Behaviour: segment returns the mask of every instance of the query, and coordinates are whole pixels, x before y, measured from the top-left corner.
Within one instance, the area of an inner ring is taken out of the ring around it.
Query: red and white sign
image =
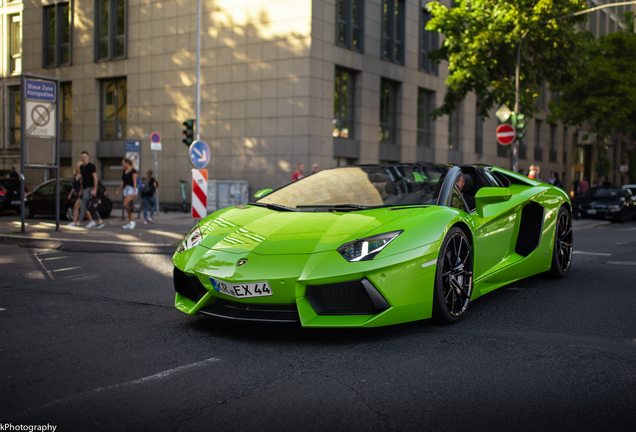
[[[497,127],[496,132],[496,138],[498,142],[502,145],[509,145],[516,139],[516,134],[515,130],[511,125],[507,124],[502,124]]]
[[[207,208],[206,210],[207,202],[208,180],[208,170],[192,169],[192,207],[191,205],[192,213],[192,218],[199,219],[205,218],[207,215]]]

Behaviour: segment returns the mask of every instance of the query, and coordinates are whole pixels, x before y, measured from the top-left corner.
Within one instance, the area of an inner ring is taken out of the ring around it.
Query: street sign
[[[512,111],[507,107],[508,106],[504,104],[496,111],[495,115],[502,123],[507,121],[510,117],[512,113]]]
[[[191,143],[189,149],[190,161],[194,167],[200,169],[205,167],[209,163],[210,157],[210,151],[208,145],[204,141],[198,140]]]
[[[33,136],[38,137],[52,138],[56,136],[56,103],[33,101],[26,100],[26,129],[25,133],[27,137]]]
[[[500,145],[509,145],[516,139],[516,134],[515,130],[511,125],[507,124],[502,124],[497,127],[496,132],[496,138]]]
[[[208,182],[208,171],[201,169],[192,169],[192,203],[191,210],[192,218],[199,219],[205,218],[207,215],[207,204]]]
[[[51,81],[47,81],[31,79],[25,79],[25,91],[24,95],[25,99],[37,101],[50,102],[56,102],[56,83]]]
[[[152,151],[161,151],[162,149],[161,136],[159,132],[152,132],[150,136],[151,142],[150,146]]]

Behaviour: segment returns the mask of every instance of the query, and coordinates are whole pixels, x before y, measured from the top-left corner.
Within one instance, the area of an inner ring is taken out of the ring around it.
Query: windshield
[[[259,204],[273,204],[291,208],[348,208],[353,209],[376,207],[436,204],[443,178],[450,168],[446,166],[409,164],[409,165],[343,167],[324,170],[287,185],[258,200]]]
[[[589,197],[597,198],[608,197],[621,197],[625,194],[621,188],[610,188],[604,187],[606,188],[590,188],[587,193]]]

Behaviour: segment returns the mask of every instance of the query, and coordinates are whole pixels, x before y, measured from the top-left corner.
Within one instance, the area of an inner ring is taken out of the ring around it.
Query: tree
[[[517,49],[521,40],[520,87],[520,110],[530,118],[540,110],[533,101],[538,97],[542,82],[546,80],[553,86],[560,86],[572,81],[575,73],[581,62],[581,51],[590,36],[585,32],[576,32],[575,25],[586,17],[555,21],[550,20],[583,10],[586,6],[586,0],[457,0],[450,10],[436,2],[428,3],[427,8],[433,16],[426,29],[444,34],[443,46],[430,56],[435,61],[448,61],[449,76],[446,80],[447,88],[443,104],[432,113],[435,117],[452,113],[460,101],[472,90],[481,100],[479,115],[486,117],[493,106],[503,104],[513,107],[515,99],[515,74],[517,62]]]
[[[572,83],[566,84],[556,90],[563,91],[557,101],[551,101],[550,106],[552,112],[547,121],[559,120],[566,124],[589,128],[590,136],[595,136],[594,140],[599,156],[605,151],[607,139],[614,132],[631,133],[636,130],[636,71],[636,35],[632,31],[624,30],[601,37],[590,43],[587,54]],[[601,174],[602,164],[598,163],[597,166],[599,178]]]

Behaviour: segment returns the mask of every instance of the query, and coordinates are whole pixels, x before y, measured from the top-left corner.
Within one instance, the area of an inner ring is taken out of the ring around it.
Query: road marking
[[[74,270],[82,268],[81,266],[76,266],[78,267],[72,267],[68,268],[58,269],[51,270],[51,272],[56,272],[67,271]]]
[[[573,254],[589,255],[604,256],[610,256],[613,254],[603,253],[584,252],[582,251],[574,251]]]
[[[1,308],[0,307],[0,311],[4,311],[7,309]]]
[[[72,403],[87,396],[89,396],[113,390],[127,390],[142,384],[167,378],[177,373],[193,368],[207,366],[207,365],[221,360],[215,358],[211,358],[172,369],[149,376],[135,380],[99,388],[75,395],[62,399],[58,399],[39,406],[30,408],[15,416],[23,416],[37,410],[54,406],[64,405],[68,403]]]
[[[65,255],[67,256],[55,256],[47,258],[42,258],[43,262],[45,260],[55,260],[68,258],[72,257],[69,255]]]
[[[632,262],[614,261],[610,261],[612,262],[607,262],[607,264],[614,265],[620,265],[635,266],[636,264],[636,262]]]

